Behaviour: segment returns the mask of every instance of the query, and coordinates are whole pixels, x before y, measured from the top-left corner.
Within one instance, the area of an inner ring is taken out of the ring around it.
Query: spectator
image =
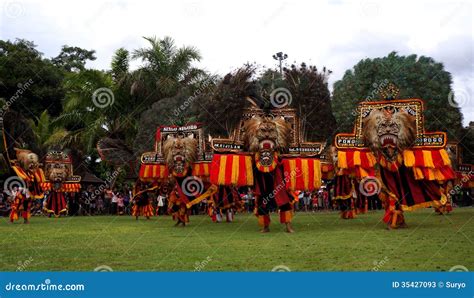
[[[118,198],[116,189],[115,188],[112,192],[111,206],[111,210],[110,213],[113,214],[117,214],[117,208]]]
[[[313,192],[312,195],[312,206],[313,212],[316,210],[318,210],[318,198],[319,196],[317,192]]]
[[[104,213],[104,199],[102,194],[99,194],[97,200],[97,213],[101,215],[105,214]]]
[[[157,198],[157,204],[156,215],[163,215],[164,213],[165,206],[166,194],[165,194],[162,192],[160,192]]]
[[[122,194],[123,193],[118,193],[117,196],[117,214],[119,215],[123,215],[124,213],[124,198]]]
[[[310,198],[310,193],[308,192],[303,192],[303,197],[304,211],[308,211],[310,204],[311,196]]]
[[[104,195],[104,208],[109,214],[113,214],[112,211],[111,202],[113,193],[111,189],[108,186],[105,190]]]
[[[248,210],[251,214],[253,212],[255,204],[255,198],[251,189],[249,187],[247,194],[248,206]]]

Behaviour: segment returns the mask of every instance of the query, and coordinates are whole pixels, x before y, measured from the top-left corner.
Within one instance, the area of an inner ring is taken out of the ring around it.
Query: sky
[[[35,42],[47,58],[57,56],[62,45],[78,46],[83,48],[96,50],[97,60],[88,63],[88,68],[109,69],[111,57],[116,49],[123,47],[131,51],[147,45],[142,36],[173,37],[177,45],[191,45],[199,49],[203,58],[197,65],[213,73],[224,75],[247,62],[254,62],[265,67],[276,67],[276,62],[271,56],[280,50],[288,54],[287,64],[304,61],[320,68],[324,66],[333,71],[329,80],[330,87],[361,59],[382,57],[395,50],[402,55],[414,54],[430,56],[445,65],[445,69],[453,75],[454,98],[462,109],[465,125],[474,120],[474,29],[473,22],[474,6],[472,1],[308,1],[301,0],[289,1],[240,0],[226,1],[192,1],[188,0],[148,1],[133,0],[127,1],[52,1],[0,0],[0,39],[24,38]]]

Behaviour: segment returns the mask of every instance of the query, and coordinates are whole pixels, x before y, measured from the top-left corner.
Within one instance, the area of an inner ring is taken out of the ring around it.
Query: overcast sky
[[[464,125],[474,120],[474,63],[473,4],[468,1],[257,1],[192,1],[187,0],[149,1],[48,1],[0,0],[0,39],[24,38],[35,42],[46,57],[56,56],[64,44],[96,50],[97,60],[88,64],[89,68],[108,69],[113,52],[120,46],[132,50],[146,45],[141,36],[173,37],[178,45],[193,45],[199,49],[203,57],[200,65],[209,71],[223,75],[249,61],[268,67],[276,66],[271,54],[281,50],[289,55],[288,63],[305,61],[320,67],[325,66],[333,71],[330,80],[331,89],[334,81],[341,79],[345,71],[353,66],[361,59],[386,56],[392,49],[404,55],[413,54],[428,55],[445,64],[446,70],[452,73],[455,93],[464,115]]]

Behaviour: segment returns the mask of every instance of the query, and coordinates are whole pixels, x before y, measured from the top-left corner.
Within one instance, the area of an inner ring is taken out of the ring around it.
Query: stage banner
[[[359,272],[288,272],[289,268],[281,265],[274,268],[273,272],[220,272],[109,272],[112,268],[105,266],[96,272],[0,272],[0,298],[26,297],[77,297],[128,297],[174,297],[260,297],[398,297],[444,297],[473,297],[473,273],[469,272]]]

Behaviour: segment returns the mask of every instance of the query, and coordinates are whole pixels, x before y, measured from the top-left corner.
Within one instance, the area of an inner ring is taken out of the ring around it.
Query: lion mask
[[[249,151],[255,153],[259,153],[260,163],[263,165],[269,165],[273,163],[274,153],[280,153],[286,151],[289,144],[290,134],[290,125],[281,117],[260,117],[256,116],[248,120],[244,124],[244,142]]]
[[[60,183],[65,181],[68,176],[68,170],[65,164],[59,163],[54,163],[49,165],[50,167],[48,175],[49,180],[55,183]]]
[[[389,111],[373,110],[364,121],[363,126],[364,127],[363,134],[365,143],[370,147],[373,152],[381,152],[388,160],[393,161],[397,157],[398,153],[409,147],[413,146],[416,139],[416,126],[414,118],[405,111],[401,110],[394,112]]]
[[[17,160],[22,168],[27,171],[32,171],[36,170],[39,166],[39,160],[38,155],[29,150],[23,149],[15,149],[16,151]]]
[[[188,169],[195,161],[197,157],[197,141],[192,135],[185,137],[181,136],[175,137],[170,135],[163,145],[163,151],[166,162],[171,173],[178,176],[182,176],[186,175]]]

